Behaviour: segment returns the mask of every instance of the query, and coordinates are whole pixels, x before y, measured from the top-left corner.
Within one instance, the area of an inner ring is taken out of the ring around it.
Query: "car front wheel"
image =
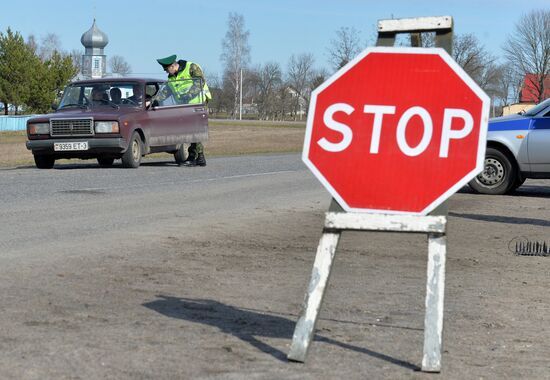
[[[50,155],[41,155],[35,154],[34,157],[35,164],[37,168],[42,169],[49,169],[53,168],[55,161],[55,157]]]
[[[142,146],[141,139],[138,133],[134,132],[131,137],[129,146],[122,156],[122,166],[125,168],[138,168],[140,164],[141,160],[142,152]]]
[[[498,149],[489,147],[487,148],[483,171],[471,181],[470,180],[469,186],[475,191],[482,194],[499,195],[504,194],[512,190],[518,176],[517,169],[512,160],[507,154]]]
[[[175,162],[179,165],[180,165],[185,161],[186,157],[185,146],[184,144],[179,144],[178,147],[177,151],[174,154]]]
[[[97,160],[100,167],[105,168],[110,167],[113,165],[114,159],[115,158],[109,157],[97,157]]]

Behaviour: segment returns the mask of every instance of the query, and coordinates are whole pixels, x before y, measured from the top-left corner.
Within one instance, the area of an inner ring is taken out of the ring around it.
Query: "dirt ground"
[[[144,306],[174,320],[174,327],[180,323],[195,332],[181,337],[186,340],[184,355],[191,359],[188,378],[273,379],[410,379],[550,379],[549,311],[550,299],[550,257],[519,257],[510,252],[509,245],[515,236],[537,241],[549,240],[550,189],[547,182],[529,183],[515,196],[488,197],[471,194],[466,190],[452,198],[450,206],[442,368],[440,375],[418,373],[422,355],[427,242],[424,235],[345,232],[339,247],[327,295],[323,305],[315,339],[306,364],[288,363],[286,357],[303,295],[306,289],[323,218],[322,207],[290,210],[267,209],[249,217],[237,215],[229,225],[223,221],[208,233],[174,236],[165,240],[163,246],[166,263],[128,269],[121,281],[134,284],[142,278],[161,280],[165,290]],[[174,349],[182,347],[174,336]]]
[[[52,244],[62,253],[42,259],[38,246],[32,261],[19,266],[16,250],[5,257],[0,279],[4,287],[0,317],[0,370],[7,379],[488,379],[549,379],[549,355],[550,257],[523,257],[514,255],[508,248],[515,236],[535,241],[549,241],[550,186],[547,181],[530,181],[514,196],[478,196],[464,190],[450,200],[442,365],[442,372],[438,375],[419,372],[422,355],[427,243],[424,235],[385,233],[344,233],[338,249],[330,283],[307,361],[303,364],[287,362],[286,357],[309,278],[328,200],[324,193],[282,204],[275,193],[272,200],[249,195],[235,184],[234,191],[242,192],[229,208],[192,218],[178,207],[179,220],[162,213],[155,215],[155,230],[132,223],[116,232],[118,238],[103,237],[102,244],[93,245],[89,238]],[[90,205],[80,211],[85,216],[102,194],[82,193]],[[210,195],[204,200],[193,200],[197,210],[202,210]],[[280,176],[280,183],[291,188],[293,182]],[[115,245],[103,245],[110,240],[118,241]]]

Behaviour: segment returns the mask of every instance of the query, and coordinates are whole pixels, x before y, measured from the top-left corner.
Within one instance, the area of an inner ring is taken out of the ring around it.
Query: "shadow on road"
[[[462,218],[474,220],[491,222],[511,224],[521,224],[546,227],[550,226],[550,221],[546,220],[530,218],[514,217],[507,216],[493,215],[473,214],[461,213],[449,212],[449,216]]]
[[[60,164],[56,164],[53,169],[56,170],[82,169],[89,169],[104,170],[115,169],[124,170],[121,163],[116,162],[110,167],[101,168],[98,164],[91,162],[87,163],[74,163]],[[142,161],[139,166],[148,167],[178,167],[177,163],[173,161]]]
[[[63,170],[86,169],[104,170],[115,169],[123,169],[121,162],[116,162],[110,167],[101,168],[94,160],[75,160],[74,162],[58,163],[51,169],[40,169],[45,171],[50,170]],[[145,160],[140,163],[140,166],[149,167],[178,167],[177,163],[172,159],[157,159],[154,158]],[[34,169],[38,170],[35,165],[21,165],[14,167],[8,167],[4,168],[0,167],[0,170],[9,170]]]
[[[512,192],[513,193],[502,195],[498,195],[495,197],[529,197],[550,198],[550,186],[540,185],[522,185],[522,186]],[[465,186],[458,190],[457,193],[466,194],[471,194],[477,197],[493,196],[489,195],[477,194],[468,186]]]
[[[291,341],[296,322],[292,320],[282,317],[239,308],[216,301],[204,299],[190,299],[159,295],[159,299],[142,305],[170,318],[175,318],[217,327],[221,332],[232,335],[281,361],[287,361],[285,353],[261,341],[255,337],[262,337],[283,338]],[[359,347],[315,334],[314,341],[323,342],[368,355],[387,362],[416,371],[421,370],[418,366],[363,347]]]

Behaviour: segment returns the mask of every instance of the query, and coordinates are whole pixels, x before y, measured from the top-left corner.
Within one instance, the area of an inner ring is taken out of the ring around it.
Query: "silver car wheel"
[[[482,184],[489,187],[495,187],[499,185],[504,180],[505,176],[505,167],[500,161],[493,158],[485,158],[485,166],[483,172],[477,176],[478,181]]]

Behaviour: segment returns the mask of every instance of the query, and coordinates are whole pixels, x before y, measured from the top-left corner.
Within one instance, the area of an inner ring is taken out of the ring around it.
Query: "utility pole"
[[[243,80],[243,72],[241,67],[240,72],[240,103],[239,116],[239,120],[242,120],[242,100]]]

